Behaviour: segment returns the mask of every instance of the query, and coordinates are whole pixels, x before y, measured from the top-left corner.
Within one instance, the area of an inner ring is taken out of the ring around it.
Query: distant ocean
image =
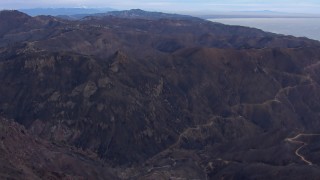
[[[220,19],[209,19],[210,21],[223,23],[223,24],[244,26],[257,28],[266,31],[280,34],[291,35],[299,37],[305,37],[316,40],[320,41],[320,18],[222,18]]]

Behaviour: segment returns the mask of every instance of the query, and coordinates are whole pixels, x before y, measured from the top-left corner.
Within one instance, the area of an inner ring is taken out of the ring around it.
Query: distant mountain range
[[[59,15],[80,15],[87,14],[85,15],[91,14],[102,13],[110,11],[115,11],[115,9],[109,8],[33,8],[31,9],[19,9],[19,11],[27,14],[31,16],[44,15],[58,16]]]
[[[176,19],[174,20],[181,19],[179,20],[186,19],[199,19],[188,15],[173,14],[158,12],[152,12],[146,11],[139,9],[130,9],[132,10],[116,11],[112,11],[104,13],[93,14],[89,15],[89,18],[102,18],[106,16],[112,16],[120,18],[135,19],[147,19],[151,20],[164,19]]]
[[[146,11],[139,9],[130,9],[132,10],[116,11],[111,11],[103,13],[88,14],[63,16],[57,16],[64,19],[74,20],[78,20],[83,18],[94,19],[98,19],[103,18],[107,16],[111,16],[120,18],[135,19],[146,19],[150,20],[165,19],[169,19],[184,20],[189,19],[187,20],[196,19],[200,19],[195,17],[187,15],[173,14],[158,12],[152,12]]]
[[[145,19],[146,15],[146,11],[138,9],[119,11],[115,9],[111,8],[34,8],[30,9],[19,9],[19,11],[27,14],[31,16],[46,15],[57,16],[61,18],[72,20],[76,20],[81,19],[88,16],[114,16],[126,18],[141,18]],[[186,12],[182,14],[190,15],[201,18],[205,19],[218,18],[285,18],[308,17],[320,17],[320,15],[292,13],[279,12],[266,10],[261,11],[243,11],[221,12]],[[162,18],[178,18],[187,17],[187,16],[175,14],[170,14],[159,12],[148,12],[147,16],[151,19]]]
[[[148,12],[140,9],[136,9],[120,11],[110,8],[103,8],[99,9],[89,8],[36,8],[34,9],[20,9],[19,11],[27,14],[31,16],[46,15],[55,16],[63,19],[74,20],[78,20],[87,17],[93,18],[93,17],[97,18],[107,16],[111,16],[123,18],[146,19],[182,19],[188,19],[195,18],[187,15],[173,14],[158,12]]]

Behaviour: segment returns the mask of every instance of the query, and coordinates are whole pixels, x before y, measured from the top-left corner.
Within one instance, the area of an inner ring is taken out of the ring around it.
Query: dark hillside
[[[300,133],[311,134],[319,134],[320,90],[320,73],[320,42],[305,39],[268,33],[256,29],[218,24],[198,19],[155,18],[150,19],[104,16],[97,18],[87,18],[80,21],[69,21],[49,16],[30,17],[16,11],[0,12],[0,21],[10,18],[22,20],[15,25],[7,22],[6,29],[0,28],[3,35],[0,39],[0,79],[3,84],[0,88],[0,112],[2,117],[15,120],[14,129],[22,130],[27,133],[27,138],[10,130],[13,136],[21,137],[19,141],[10,138],[2,141],[2,149],[16,147],[18,153],[26,153],[27,158],[18,156],[21,160],[12,160],[13,153],[6,149],[3,162],[9,162],[12,171],[40,178],[51,173],[55,177],[75,177],[111,179],[117,177],[121,179],[172,179],[176,178],[197,179],[272,179],[280,177],[284,179],[301,178],[315,179],[319,174],[317,151],[316,135],[302,139],[309,144],[301,153],[315,165],[309,166],[294,153],[300,145],[287,139]],[[53,161],[44,161],[45,168],[41,171],[31,163],[35,154],[40,153],[40,159],[51,157],[57,151],[61,154]],[[55,145],[46,146],[41,152],[33,150],[44,146],[33,142],[37,137],[39,141]],[[65,164],[61,164],[59,158],[67,159],[70,164],[68,171],[64,170]],[[1,120],[1,127],[7,128],[9,121]],[[89,154],[74,155],[76,150],[89,152]],[[1,176],[6,177],[21,178],[1,172]],[[27,169],[19,169],[18,162],[25,165]],[[20,150],[21,144],[29,148]],[[90,159],[82,161],[83,156]]]

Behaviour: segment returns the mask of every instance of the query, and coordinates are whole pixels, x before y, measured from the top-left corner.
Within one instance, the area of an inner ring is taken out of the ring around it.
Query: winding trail
[[[290,138],[286,138],[285,140],[290,142],[292,143],[299,144],[303,144],[297,149],[296,149],[295,153],[299,158],[300,156],[300,159],[309,165],[313,165],[313,163],[305,158],[302,154],[299,153],[300,150],[304,147],[308,145],[308,143],[298,140],[297,139],[302,136],[320,136],[320,134],[308,134],[300,133],[294,137]]]

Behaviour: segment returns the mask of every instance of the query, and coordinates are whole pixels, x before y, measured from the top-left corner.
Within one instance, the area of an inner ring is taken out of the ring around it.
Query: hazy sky
[[[103,7],[109,7],[117,9],[127,9],[138,8],[147,10],[172,11],[180,12],[187,11],[254,11],[267,10],[284,12],[313,13],[320,14],[320,0],[210,0],[161,0],[155,0],[151,1],[143,0],[0,0],[0,9],[17,9],[26,8],[49,7],[86,7],[90,8]]]

